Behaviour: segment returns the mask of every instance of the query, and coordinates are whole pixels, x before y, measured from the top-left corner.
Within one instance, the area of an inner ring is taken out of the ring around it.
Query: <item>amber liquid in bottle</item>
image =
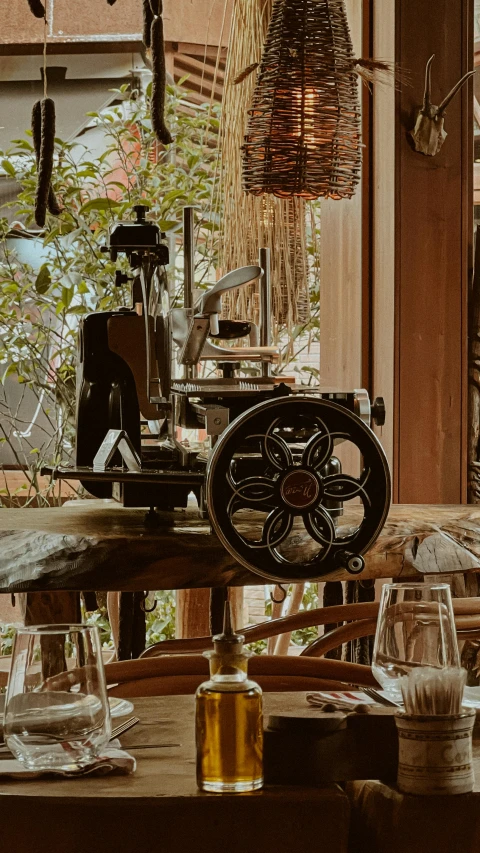
[[[243,637],[224,630],[224,634],[214,637],[215,651],[206,653],[210,660],[211,679],[197,689],[196,702],[197,783],[200,789],[212,792],[245,792],[261,788],[263,784],[263,737],[262,694],[261,687],[247,677],[247,654],[243,652]]]

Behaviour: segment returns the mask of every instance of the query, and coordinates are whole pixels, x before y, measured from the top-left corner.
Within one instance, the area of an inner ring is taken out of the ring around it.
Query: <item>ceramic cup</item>
[[[475,711],[465,709],[461,714],[449,716],[431,716],[396,714],[396,722],[399,739],[399,758],[397,782],[399,790],[405,793],[420,795],[437,795],[460,794],[471,792],[474,784],[474,778],[472,760],[472,732],[475,720]]]

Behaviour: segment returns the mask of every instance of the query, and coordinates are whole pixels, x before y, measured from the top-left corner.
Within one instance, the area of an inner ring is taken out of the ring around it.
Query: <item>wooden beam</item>
[[[175,50],[182,54],[193,55],[198,55],[211,60],[212,58],[216,60],[218,54],[221,57],[220,62],[224,64],[226,60],[227,52],[227,46],[216,46],[212,44],[205,45],[201,45],[197,43],[185,42],[181,42],[175,42]]]
[[[48,43],[94,43],[101,39],[117,42],[141,41],[142,27],[142,4],[137,0],[124,0],[111,6],[103,3],[99,14],[99,0],[84,0],[73,7],[70,0],[56,0],[48,4]],[[163,7],[165,41],[190,43],[197,45],[227,45],[233,0],[195,0],[194,4],[189,0],[164,0]],[[2,42],[6,44],[31,44],[43,42],[43,20],[33,16],[23,2],[9,3],[9,9],[2,22]]]
[[[215,68],[215,65],[209,65],[204,62],[203,59],[198,59],[183,53],[175,53],[175,65],[189,73],[194,73],[201,79],[203,78],[209,81],[215,81],[223,83],[224,77],[224,70]]]

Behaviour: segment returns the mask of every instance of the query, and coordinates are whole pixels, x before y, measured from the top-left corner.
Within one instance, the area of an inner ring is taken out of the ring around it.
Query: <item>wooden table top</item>
[[[269,786],[260,791],[247,794],[209,794],[198,791],[195,778],[194,697],[189,695],[134,699],[135,711],[141,722],[121,738],[121,742],[137,759],[137,772],[130,776],[19,781],[0,779],[0,802],[3,806],[2,843],[16,853],[83,853],[90,848],[107,853],[129,853],[134,849],[161,849],[163,853],[247,853],[265,853],[270,849],[278,853],[295,853],[302,849],[318,853],[346,853],[349,823],[349,804],[345,794],[336,784],[320,788]],[[265,714],[306,706],[305,694],[265,694]],[[138,744],[179,744],[156,749],[132,749]]]
[[[196,509],[159,514],[158,527],[145,527],[145,510],[126,509],[111,501],[87,500],[71,502],[60,508],[38,509],[5,509],[0,512],[0,592],[20,592],[46,590],[123,590],[199,588],[231,585],[264,584],[264,579],[240,567],[226,551],[211,531],[208,520],[200,519]],[[476,571],[480,566],[480,508],[472,506],[424,506],[392,505],[383,531],[368,553],[362,578],[415,577],[424,574]],[[349,507],[341,523],[358,523],[359,507]],[[331,571],[326,579],[352,579],[344,570]]]
[[[132,700],[140,722],[121,737],[121,745],[137,759],[137,771],[129,776],[89,777],[73,779],[15,780],[0,779],[0,797],[5,798],[21,796],[32,797],[39,801],[54,798],[74,797],[77,801],[102,798],[113,799],[133,798],[138,800],[165,798],[176,800],[193,797],[212,799],[219,803],[218,796],[199,791],[196,785],[195,762],[194,696],[143,697]],[[266,693],[264,697],[264,716],[299,708],[304,714],[308,707],[304,693]],[[248,795],[278,801],[289,798],[300,799],[305,796],[305,788],[268,786],[262,790]],[[334,785],[324,789],[312,788],[308,795],[316,800],[329,799],[338,795]],[[139,749],[138,745],[159,744],[159,749]],[[235,794],[224,794],[221,798],[238,798]]]

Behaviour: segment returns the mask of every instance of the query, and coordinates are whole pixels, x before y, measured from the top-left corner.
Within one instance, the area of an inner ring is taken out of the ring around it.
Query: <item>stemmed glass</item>
[[[373,673],[391,700],[402,702],[400,679],[414,668],[421,666],[430,666],[438,668],[451,667],[460,668],[460,659],[457,641],[450,587],[447,583],[404,583],[400,584],[387,584],[383,586],[374,645],[372,665]]]
[[[111,730],[110,715],[98,628],[80,625],[49,625],[18,628],[15,637],[9,681],[5,705],[4,732],[6,743],[16,757],[30,769],[46,770],[54,768],[68,770],[89,764],[109,741]]]

